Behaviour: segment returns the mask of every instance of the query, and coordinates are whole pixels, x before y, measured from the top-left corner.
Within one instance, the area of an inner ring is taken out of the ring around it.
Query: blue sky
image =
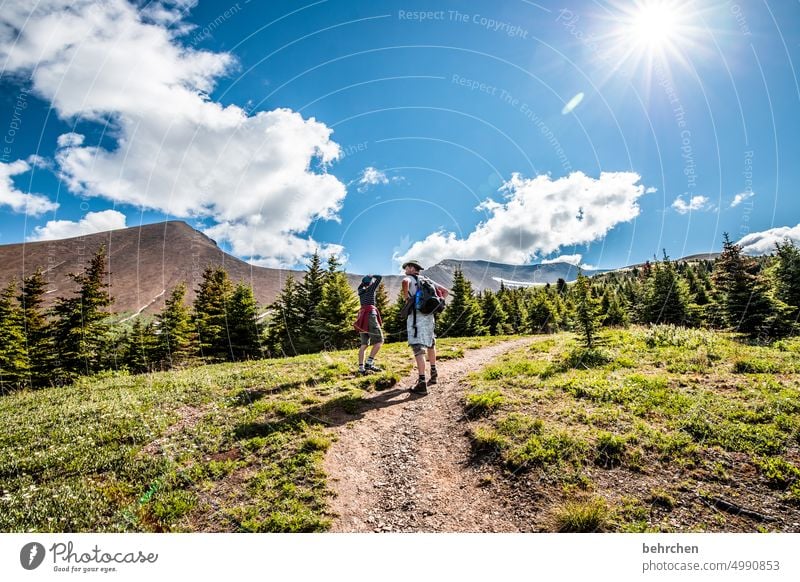
[[[396,272],[399,260],[413,256],[430,265],[446,257],[520,263],[564,258],[575,263],[611,268],[645,260],[665,248],[672,257],[719,250],[724,230],[751,252],[764,252],[784,236],[800,240],[800,200],[798,196],[800,3],[645,0],[637,2],[419,1],[216,2],[183,0],[142,3],[49,0],[32,12],[28,2],[6,2],[0,20],[0,92],[0,244],[36,240],[175,219],[185,219],[240,257],[265,266],[300,266],[313,249],[344,253],[353,272]]]

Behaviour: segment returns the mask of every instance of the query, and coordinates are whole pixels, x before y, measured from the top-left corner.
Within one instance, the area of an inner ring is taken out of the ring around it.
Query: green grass
[[[362,378],[355,373],[357,360],[354,350],[290,358],[204,366],[178,371],[135,376],[114,372],[80,380],[72,386],[9,394],[0,399],[0,532],[77,532],[256,531],[260,532],[323,531],[329,527],[328,489],[321,463],[334,435],[330,424],[344,413],[357,414],[375,389],[394,386],[411,370],[413,361],[406,343],[385,345],[377,361],[387,371]],[[439,339],[439,353],[461,358],[468,347],[482,347],[508,338]]]
[[[604,530],[610,517],[610,511],[605,500],[598,498],[592,498],[588,500],[577,500],[568,502],[558,509],[555,514],[556,530],[567,533],[580,533],[599,532]]]
[[[708,485],[716,494],[736,498],[739,494],[726,488],[742,487],[758,493],[767,513],[775,513],[775,504],[794,509],[800,506],[800,483],[797,460],[800,456],[800,382],[795,339],[769,345],[751,345],[730,334],[665,326],[606,331],[602,347],[589,350],[579,346],[573,334],[555,334],[504,356],[471,375],[465,410],[477,404],[482,414],[469,416],[474,455],[497,464],[513,480],[526,472],[546,489],[537,493],[552,504],[564,503],[558,488],[582,479],[593,484],[592,493],[607,500],[608,513],[603,528],[619,531],[688,531],[692,530],[749,531],[746,524],[683,501],[677,494],[658,492],[653,483],[684,482],[691,492]],[[791,529],[800,518],[798,510],[788,509],[781,527]],[[556,529],[587,531],[584,527],[566,517]],[[566,509],[565,515],[581,515],[581,505]],[[644,515],[640,508],[657,507],[658,511]],[[541,522],[539,528],[554,527]]]

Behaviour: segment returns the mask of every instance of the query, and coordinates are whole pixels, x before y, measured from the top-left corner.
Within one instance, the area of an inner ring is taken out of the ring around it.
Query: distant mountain
[[[192,301],[205,266],[223,266],[234,282],[244,281],[253,287],[256,298],[263,307],[272,302],[283,287],[288,276],[301,280],[304,272],[253,266],[225,252],[211,239],[182,221],[167,221],[158,223],[57,240],[0,245],[0,284],[4,285],[13,278],[19,279],[41,267],[48,282],[47,305],[52,304],[55,297],[68,295],[75,287],[67,275],[71,272],[82,272],[89,259],[103,243],[108,250],[111,292],[115,299],[113,309],[120,313],[155,313],[163,309],[165,297],[181,280],[187,283],[188,301]],[[489,289],[497,292],[502,282],[506,287],[523,287],[556,283],[560,277],[569,282],[577,278],[577,267],[564,262],[529,265],[511,265],[486,261],[445,260],[425,270],[424,274],[447,287],[451,287],[455,270],[460,267],[477,292]],[[402,275],[388,275],[383,278],[391,301],[395,300],[401,285]],[[718,253],[695,255],[680,260],[714,259]],[[348,280],[354,289],[360,281],[362,275],[348,274]],[[585,270],[587,276],[609,271]]]

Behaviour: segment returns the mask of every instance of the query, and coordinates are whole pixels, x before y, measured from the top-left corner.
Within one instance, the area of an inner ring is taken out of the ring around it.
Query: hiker
[[[435,315],[444,308],[444,300],[449,294],[447,289],[427,278],[420,275],[420,271],[424,270],[419,261],[409,260],[402,265],[406,276],[402,282],[402,291],[407,300],[401,315],[406,314],[408,341],[415,357],[419,376],[416,385],[409,390],[414,393],[427,394],[427,387],[436,384],[438,379],[436,360]],[[430,376],[426,383],[424,355],[426,351],[430,368]]]
[[[360,333],[360,344],[358,360],[360,374],[364,375],[370,372],[378,372],[382,370],[374,365],[374,360],[384,341],[381,316],[376,306],[375,293],[382,279],[381,275],[368,275],[363,277],[362,281],[357,290],[361,307],[355,325],[356,330]],[[370,355],[364,364],[364,359],[366,348],[371,345]]]

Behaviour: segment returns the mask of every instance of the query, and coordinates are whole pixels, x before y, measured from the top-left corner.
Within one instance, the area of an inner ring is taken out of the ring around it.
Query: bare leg
[[[429,362],[431,366],[437,365],[436,364],[436,351],[435,347],[432,347],[427,349],[428,362]]]
[[[382,346],[382,342],[376,344],[374,344],[371,349],[370,353],[370,357],[374,359],[377,354],[381,348]],[[363,354],[362,352],[362,356],[363,358]]]
[[[359,349],[359,354],[358,359],[359,367],[362,367],[364,364],[364,357],[367,346],[366,345],[362,345]]]
[[[415,357],[416,361],[418,370],[419,371],[419,375],[424,377],[425,373],[425,365],[424,354],[420,354],[416,356]]]

